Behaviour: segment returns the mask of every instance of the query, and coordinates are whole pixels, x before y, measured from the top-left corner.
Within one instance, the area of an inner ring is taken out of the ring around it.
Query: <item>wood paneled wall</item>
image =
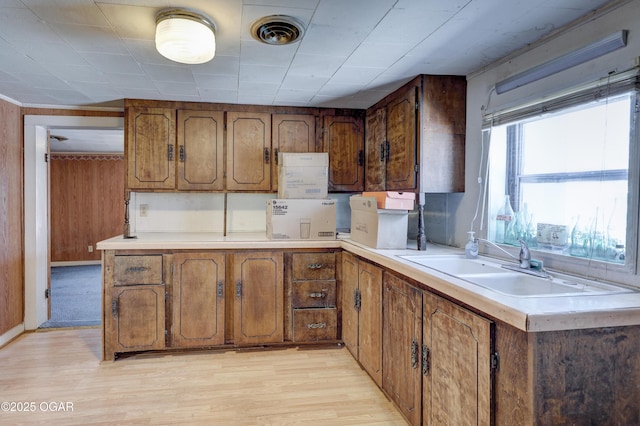
[[[23,152],[21,111],[20,107],[0,99],[0,335],[23,322],[24,314],[23,231],[23,221],[22,217],[23,209]]]
[[[124,162],[123,155],[90,155],[52,154],[50,166],[51,262],[100,260],[100,252],[95,250],[96,242],[122,233],[124,218]],[[89,246],[93,246],[93,252],[88,251]]]

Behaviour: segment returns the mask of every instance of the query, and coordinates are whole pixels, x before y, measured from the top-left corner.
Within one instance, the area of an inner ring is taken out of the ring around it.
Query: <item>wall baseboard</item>
[[[51,262],[51,267],[70,266],[96,265],[102,264],[100,260],[89,260],[87,261],[65,261]]]
[[[25,332],[24,323],[21,323],[6,332],[0,336],[0,349],[8,344],[19,336]]]

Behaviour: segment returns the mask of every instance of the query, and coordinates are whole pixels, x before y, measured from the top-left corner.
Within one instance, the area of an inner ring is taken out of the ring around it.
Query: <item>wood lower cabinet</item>
[[[383,308],[383,361],[384,369],[383,374],[382,387],[387,394],[391,398],[402,413],[412,425],[420,425],[422,415],[422,378],[421,361],[422,339],[422,294],[420,290],[395,275],[385,272],[384,277]]]
[[[289,263],[287,284],[291,316],[291,340],[300,343],[307,342],[338,341],[338,323],[336,265],[336,252],[309,252],[307,253],[293,253],[288,257]]]
[[[383,389],[412,425],[492,425],[492,347],[493,323],[488,320],[436,295],[419,289],[407,280],[385,271],[384,282],[383,363],[384,367]]]
[[[160,254],[148,255],[119,255],[109,252],[104,259],[103,279],[105,283],[104,289],[103,322],[103,358],[112,361],[117,353],[165,349],[165,315],[166,279],[171,257]]]
[[[171,347],[200,347],[221,345],[225,343],[225,253],[206,252],[208,253],[174,253],[173,280],[171,295]]]
[[[378,385],[382,387],[382,269],[347,252],[342,252],[342,338],[345,345],[354,357]]]
[[[232,281],[235,287],[234,304],[234,344],[242,346],[283,342],[284,317],[283,312],[284,295],[283,284],[283,252],[258,251],[250,252],[237,252],[233,254],[233,268]]]
[[[492,354],[492,338],[494,323],[438,296],[425,292],[423,296],[423,351],[424,357],[422,366],[423,378],[423,424],[434,425],[450,424],[455,425],[492,425],[492,389],[493,385]]]

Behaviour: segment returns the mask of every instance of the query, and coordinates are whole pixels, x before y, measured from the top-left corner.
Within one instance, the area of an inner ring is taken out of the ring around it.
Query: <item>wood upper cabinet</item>
[[[171,326],[171,347],[195,347],[224,345],[225,321],[225,253],[209,252],[211,253],[178,253],[174,254],[173,282],[171,300],[172,321]]]
[[[259,251],[233,253],[233,280],[235,292],[233,305],[234,313],[234,343],[239,346],[283,342],[284,317],[283,312],[284,295],[283,278],[283,252]]]
[[[343,322],[342,329],[343,343],[378,385],[382,387],[382,269],[370,263],[358,259],[347,252],[342,252],[342,318]]]
[[[377,103],[366,111],[366,191],[411,191],[440,193],[464,191],[465,139],[466,127],[466,82],[465,77],[421,75]]]
[[[465,146],[466,124],[466,80],[464,76],[439,76],[423,75],[422,80],[422,98],[420,104],[420,130],[419,157],[420,166],[418,187],[421,192],[446,193],[451,192],[465,192]]]
[[[316,116],[312,114],[272,114],[272,140],[273,158],[274,160],[272,170],[272,190],[277,191],[278,187],[277,174],[278,176],[278,152],[285,152],[299,153],[314,152],[316,149]]]
[[[271,147],[271,114],[267,113],[245,112],[227,112],[227,154],[226,163],[227,167],[226,188],[230,190],[271,191],[271,165],[273,161]]]
[[[156,108],[136,107],[134,108],[126,108],[125,123],[126,134],[125,141],[125,150],[127,161],[127,177],[126,182],[128,190],[175,189],[175,139],[176,113],[174,109],[166,108]]]
[[[492,418],[492,348],[493,322],[479,316],[451,302],[429,293],[423,293],[423,345],[426,363],[422,365],[423,375],[423,424],[434,425],[450,424],[454,425],[492,425]]]
[[[384,390],[411,424],[416,425],[421,425],[422,387],[421,355],[422,341],[422,294],[420,290],[395,275],[385,272],[384,279],[383,310],[384,314],[383,333],[383,358],[384,372],[382,386]],[[455,422],[444,422],[440,424],[459,424]]]
[[[329,191],[337,192],[342,191],[353,192],[364,191],[364,119],[363,114],[359,114],[354,110],[352,115],[323,115],[323,152],[329,153],[329,172],[328,181]]]
[[[417,87],[411,86],[392,99],[386,104],[367,111],[366,124],[366,191],[415,191],[417,178],[417,131],[416,124],[417,106],[416,97]]]
[[[177,190],[196,190],[219,191],[224,189],[224,159],[223,155],[224,137],[224,113],[220,111],[177,110]]]

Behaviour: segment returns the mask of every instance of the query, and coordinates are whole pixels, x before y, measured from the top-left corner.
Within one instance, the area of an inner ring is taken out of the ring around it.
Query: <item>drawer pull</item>
[[[150,268],[149,267],[139,266],[130,266],[132,267],[128,267],[125,271],[125,273],[139,273],[144,272],[150,270]]]
[[[311,292],[313,293],[309,293],[309,297],[312,298],[322,298],[326,297],[326,294],[323,292]]]
[[[327,324],[323,322],[319,323],[311,323],[307,324],[307,328],[310,329],[317,329],[326,328],[327,326]]]
[[[321,264],[316,263],[314,264],[308,264],[308,269],[312,269],[312,270],[316,269],[320,269],[324,266]]]

